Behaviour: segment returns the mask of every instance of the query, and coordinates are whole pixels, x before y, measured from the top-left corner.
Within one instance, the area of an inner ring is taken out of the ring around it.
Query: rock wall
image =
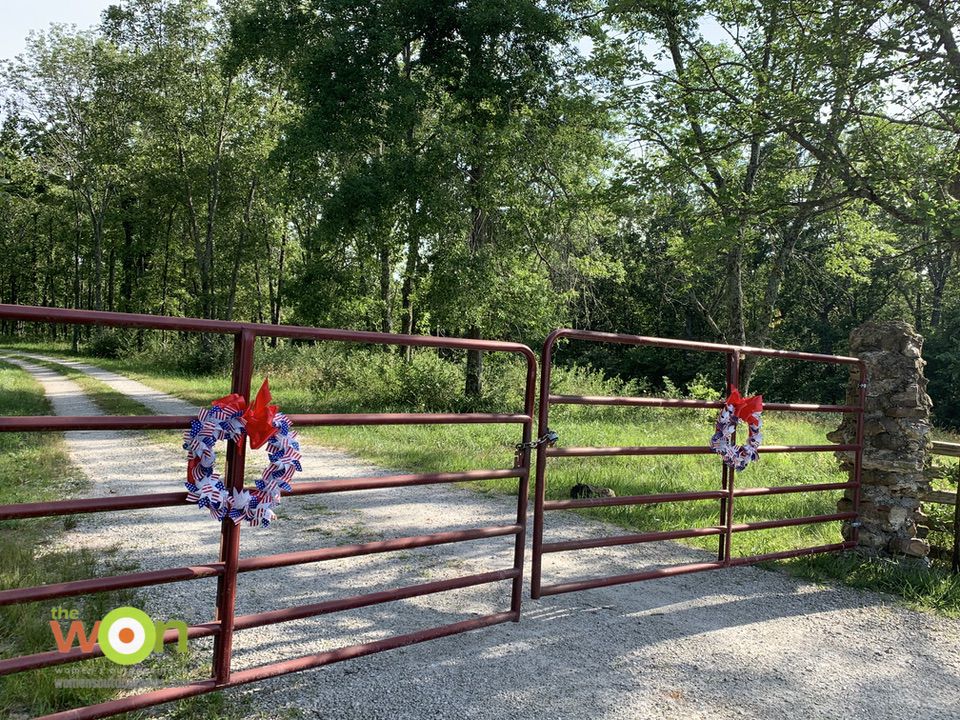
[[[924,557],[929,553],[929,544],[918,535],[918,525],[923,518],[920,508],[921,498],[931,489],[926,471],[929,464],[931,400],[926,393],[927,382],[923,374],[924,361],[921,356],[923,338],[907,323],[900,321],[868,323],[854,330],[850,337],[850,352],[864,361],[867,368],[866,408],[864,419],[864,448],[861,487],[859,548],[872,553]],[[846,444],[855,442],[856,414],[845,415],[840,427],[828,436],[832,441]],[[847,394],[847,404],[857,404],[860,380],[858,368],[853,367]],[[842,464],[853,480],[854,462],[853,453],[838,453]],[[852,490],[848,490],[838,504],[839,511],[844,512],[853,509]],[[845,522],[842,532],[846,539],[852,539],[854,528]]]

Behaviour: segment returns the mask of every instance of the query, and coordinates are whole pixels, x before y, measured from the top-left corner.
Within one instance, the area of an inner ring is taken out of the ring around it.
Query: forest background
[[[57,26],[30,35],[23,53],[5,63],[0,80],[0,302],[514,340],[537,346],[551,327],[562,326],[839,353],[851,329],[869,319],[906,318],[923,334],[938,424],[960,427],[960,286],[960,6],[948,0],[652,0],[647,2],[574,0],[225,0],[215,7],[200,0],[134,0],[108,8],[94,29]],[[0,335],[37,334],[107,356],[144,352],[203,371],[229,362],[229,348],[152,335],[3,323]],[[571,348],[567,359],[625,379],[648,378],[653,387],[696,385],[710,366],[695,356],[665,365],[647,355],[595,348]],[[834,400],[842,385],[807,368],[745,366],[746,383],[772,397]],[[491,371],[475,353],[456,377],[461,405],[486,395]],[[427,375],[452,377],[428,362]]]

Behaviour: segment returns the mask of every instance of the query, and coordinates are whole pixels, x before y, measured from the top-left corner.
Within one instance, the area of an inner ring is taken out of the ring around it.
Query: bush
[[[724,396],[722,391],[716,388],[705,374],[699,372],[687,386],[687,396],[691,398],[713,402],[723,400]]]
[[[484,356],[483,395],[477,399],[465,395],[465,364],[462,356],[445,360],[435,349],[416,349],[408,362],[404,354],[376,349],[348,349],[331,345],[322,345],[303,349],[298,360],[283,369],[287,359],[277,363],[271,358],[262,368],[276,378],[285,372],[297,372],[299,382],[307,384],[319,406],[331,412],[382,411],[411,412],[518,412],[523,409],[525,365],[515,359],[491,354]]]
[[[101,329],[94,333],[85,348],[88,353],[94,357],[110,359],[118,359],[126,354],[128,347],[126,333],[118,329]]]
[[[180,374],[197,375],[230,375],[233,361],[233,336],[213,335],[204,336],[191,334],[173,338],[165,343],[152,346],[142,352],[138,357],[151,365]]]
[[[573,365],[569,367],[555,367],[552,372],[551,381],[551,390],[552,394],[591,396],[649,396],[654,393],[648,381],[636,379],[626,381],[616,376],[608,377],[601,371],[590,366]],[[576,419],[580,421],[599,420],[633,422],[654,417],[659,411],[653,408],[640,408],[621,406],[575,405],[558,405],[551,409],[551,415],[563,419]]]
[[[413,354],[410,363],[402,362],[397,371],[396,400],[400,406],[409,407],[415,411],[458,412],[467,405],[464,392],[465,374],[463,367],[443,360],[432,351],[420,351]]]

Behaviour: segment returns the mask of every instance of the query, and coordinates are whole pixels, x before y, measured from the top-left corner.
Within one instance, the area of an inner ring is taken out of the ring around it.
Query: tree
[[[357,257],[377,257],[381,330],[393,328],[395,271],[400,267],[402,330],[413,330],[418,315],[441,323],[434,331],[464,333],[470,337],[514,331],[537,305],[561,307],[542,283],[529,293],[504,293],[535,281],[528,258],[535,255],[531,206],[549,193],[581,191],[580,199],[553,207],[570,211],[557,220],[571,228],[575,217],[600,197],[596,175],[575,183],[561,164],[577,162],[581,171],[601,172],[609,148],[599,140],[607,126],[602,109],[579,87],[575,55],[567,48],[578,27],[567,4],[511,0],[459,3],[336,3],[320,1],[292,6],[257,3],[238,13],[233,29],[241,61],[268,63],[262,72],[281,81],[303,109],[288,128],[284,158],[295,168],[322,167],[320,245],[357,248]],[[481,394],[482,354],[468,353],[466,388],[469,395]],[[559,138],[604,152],[603,156],[584,163],[583,154],[557,148]],[[429,267],[429,285],[417,293],[423,271]],[[557,129],[570,120],[578,129],[565,135]],[[450,304],[448,292],[455,287],[462,301]],[[430,301],[422,313],[416,309],[417,298]],[[503,302],[513,294],[518,302],[507,309]],[[310,256],[325,257],[329,254],[311,250]]]
[[[102,309],[104,291],[103,262],[106,219],[124,179],[123,170],[126,161],[131,119],[121,72],[123,60],[112,46],[89,32],[73,32],[55,24],[48,33],[33,34],[28,39],[26,54],[8,66],[3,77],[7,90],[8,111],[18,118],[25,135],[43,149],[36,154],[46,175],[62,183],[74,193],[89,222],[91,237],[91,307]]]

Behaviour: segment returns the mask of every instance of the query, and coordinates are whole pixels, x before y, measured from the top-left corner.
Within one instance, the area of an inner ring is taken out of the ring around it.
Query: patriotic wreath
[[[760,416],[762,411],[762,395],[757,395],[746,398],[742,398],[737,388],[732,388],[716,423],[715,432],[710,441],[710,447],[721,456],[724,464],[737,471],[742,471],[753,461],[759,459],[758,450],[762,441],[762,421]],[[743,445],[737,445],[731,440],[735,435],[737,425],[742,421],[747,423],[749,429],[747,443]]]
[[[300,446],[290,421],[275,405],[270,405],[271,395],[266,378],[252,405],[247,408],[245,398],[235,393],[214,401],[210,407],[200,412],[184,435],[183,447],[187,452],[187,501],[209,510],[215,520],[232,519],[236,525],[245,520],[252,526],[268,527],[275,516],[273,509],[279,502],[281,490],[290,491],[289,481],[296,471],[302,471]],[[249,436],[251,449],[258,449],[265,444],[269,464],[252,490],[227,490],[222,478],[216,471],[216,443],[222,440],[242,441],[245,435]]]

